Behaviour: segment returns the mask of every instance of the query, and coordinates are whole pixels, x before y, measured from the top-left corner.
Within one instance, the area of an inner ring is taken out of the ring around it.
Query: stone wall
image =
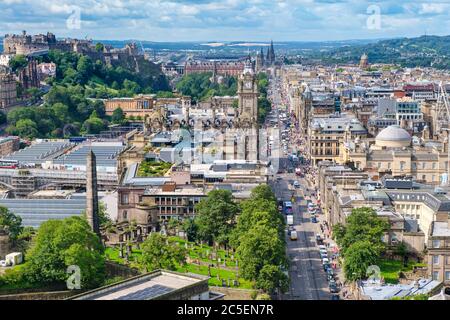
[[[251,295],[253,291],[254,290],[240,289],[230,288],[224,287],[220,287],[210,286],[210,291],[224,294],[224,300],[252,300]]]
[[[121,277],[125,279],[140,275],[141,273],[139,270],[131,268],[127,266],[108,261],[107,263],[106,261],[106,271],[108,278],[119,277]]]
[[[35,292],[16,294],[0,295],[0,300],[62,300],[79,293],[78,291],[56,291],[52,292]]]

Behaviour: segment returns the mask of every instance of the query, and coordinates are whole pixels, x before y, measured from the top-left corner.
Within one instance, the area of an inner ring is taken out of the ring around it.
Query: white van
[[[297,235],[297,231],[291,231],[290,236],[290,240],[294,241],[297,240],[298,236]]]

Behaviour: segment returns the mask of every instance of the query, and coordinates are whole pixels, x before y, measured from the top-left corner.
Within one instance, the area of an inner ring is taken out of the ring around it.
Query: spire
[[[86,172],[86,217],[88,222],[91,227],[93,232],[97,234],[101,240],[99,216],[98,211],[99,211],[98,200],[97,178],[96,163],[96,157],[91,148],[87,155]]]
[[[270,51],[271,55],[270,56],[270,62],[273,64],[275,61],[275,54],[273,40],[271,40]]]

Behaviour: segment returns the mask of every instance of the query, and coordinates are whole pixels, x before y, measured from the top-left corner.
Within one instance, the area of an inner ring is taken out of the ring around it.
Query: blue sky
[[[264,41],[271,39],[278,41],[310,41],[385,38],[405,36],[409,37],[427,34],[443,35],[450,32],[450,0],[440,1],[390,0],[374,1],[354,0],[186,0],[25,0],[0,0],[0,34],[19,32],[23,30],[33,33],[53,31],[57,36],[102,39],[135,39],[155,41],[237,41],[245,40]],[[79,11],[82,23],[77,23],[77,19],[69,19],[72,23],[67,24],[68,18],[77,17]]]

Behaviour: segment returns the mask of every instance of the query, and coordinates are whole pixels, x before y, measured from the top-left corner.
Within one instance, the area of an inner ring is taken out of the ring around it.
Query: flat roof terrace
[[[158,270],[148,274],[142,275],[111,285],[103,287],[74,296],[68,299],[75,300],[142,300],[165,299],[171,299],[175,298],[182,299],[188,299],[196,295],[204,294],[209,292],[208,283],[208,277],[199,275],[189,274],[180,274],[180,273]]]

